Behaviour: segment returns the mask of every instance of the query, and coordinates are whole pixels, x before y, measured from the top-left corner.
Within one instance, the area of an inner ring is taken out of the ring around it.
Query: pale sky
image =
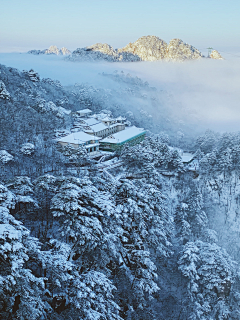
[[[112,0],[10,0],[0,0],[0,52],[24,52],[31,49],[45,49],[51,45],[64,46],[71,50],[93,44],[97,42],[108,43],[115,48],[125,46],[128,42],[133,42],[143,35],[155,35],[168,42],[173,38],[179,38],[203,51],[208,45],[219,50],[233,50],[240,46],[240,0]]]

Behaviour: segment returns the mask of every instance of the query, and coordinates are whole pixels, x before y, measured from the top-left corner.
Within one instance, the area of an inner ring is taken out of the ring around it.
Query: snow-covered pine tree
[[[213,319],[223,320],[232,319],[237,319],[240,315],[238,308],[239,301],[234,300],[233,295],[236,295],[236,288],[233,289],[235,281],[236,270],[236,266],[230,257],[223,248],[219,247],[215,243],[211,244],[198,240],[193,242],[189,242],[184,245],[183,249],[180,253],[178,262],[179,268],[186,280],[187,294],[184,306],[182,311],[182,315],[180,319],[190,319],[194,320]]]
[[[31,262],[38,261],[38,256],[40,253],[38,240],[31,237],[29,231],[9,213],[9,209],[15,206],[15,197],[7,188],[1,185],[0,190],[0,270],[0,314],[2,319],[39,319],[45,314],[45,305],[42,299],[44,288],[44,279],[35,275],[28,265]]]
[[[164,261],[167,257],[171,256],[171,219],[166,210],[165,200],[161,193],[152,185],[140,182],[135,186],[133,183],[126,180],[117,188],[115,195],[115,200],[117,205],[115,219],[117,219],[116,224],[120,226],[122,234],[121,238],[122,248],[122,260],[121,273],[119,269],[119,275],[121,275],[121,284],[119,284],[118,291],[122,292],[119,298],[127,304],[133,308],[137,319],[146,319],[150,318],[154,319],[154,310],[152,309],[150,301],[153,296],[159,289],[157,282],[158,274],[162,272],[156,268],[156,264],[160,265],[158,261]]]
[[[4,100],[10,100],[11,97],[9,92],[8,92],[4,83],[1,79],[0,82],[0,98]]]

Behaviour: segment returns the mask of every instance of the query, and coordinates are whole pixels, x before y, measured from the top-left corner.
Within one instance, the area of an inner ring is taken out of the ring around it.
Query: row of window
[[[98,132],[97,131],[97,135],[103,137],[103,138],[111,134],[115,133],[124,129],[125,128],[121,128],[121,130],[118,130],[118,126],[115,126],[111,128],[107,128]]]
[[[87,148],[87,152],[89,153],[92,152],[100,150],[99,149],[99,147],[95,146],[96,147]]]

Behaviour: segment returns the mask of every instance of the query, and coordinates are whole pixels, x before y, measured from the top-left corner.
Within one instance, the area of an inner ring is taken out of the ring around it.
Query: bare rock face
[[[199,50],[192,46],[183,42],[182,40],[178,39],[172,39],[167,47],[167,50],[166,59],[170,60],[179,61],[198,59],[202,58],[203,56]]]
[[[213,50],[210,55],[211,60],[212,59],[223,60],[223,58],[219,52],[217,50]]]
[[[133,43],[129,43],[128,45],[123,48],[118,50],[119,53],[129,53],[135,56],[140,60],[145,61],[154,61],[163,59],[166,57],[167,47],[167,43],[161,39],[155,36],[143,36]]]

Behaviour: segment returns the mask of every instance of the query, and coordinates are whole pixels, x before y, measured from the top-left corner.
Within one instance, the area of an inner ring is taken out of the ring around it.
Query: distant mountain
[[[52,55],[70,55],[71,53],[71,51],[64,47],[63,46],[60,50],[57,46],[53,46],[53,45],[48,48],[49,49],[39,50],[31,50],[27,52],[30,54],[39,55],[43,54]]]
[[[104,60],[110,62],[125,62],[148,61],[156,61],[160,60],[171,61],[176,61],[195,60],[205,58],[203,54],[197,49],[191,45],[185,43],[180,39],[172,39],[168,44],[163,40],[156,36],[143,36],[133,43],[129,43],[124,47],[119,49],[115,49],[107,43],[97,43],[93,45],[82,48],[78,48],[71,53],[67,48],[58,49],[56,46],[52,46],[45,50],[32,50],[27,53],[29,53],[37,55],[42,54],[66,55],[68,60],[73,61],[95,61]],[[219,53],[214,49],[209,57],[209,58],[216,59],[223,59]]]
[[[117,62],[121,61],[125,62],[144,61],[155,61],[159,60],[172,61],[178,61],[193,60],[205,58],[203,54],[197,49],[191,45],[188,44],[179,39],[172,39],[168,44],[163,40],[155,36],[143,36],[133,43],[130,43],[124,47],[119,49],[115,49],[107,44],[98,43],[94,45],[83,48],[79,48],[72,52],[72,55],[67,58],[68,60],[75,61],[90,61],[105,60],[111,62]],[[218,59],[222,59],[221,55],[214,50],[209,58]]]

